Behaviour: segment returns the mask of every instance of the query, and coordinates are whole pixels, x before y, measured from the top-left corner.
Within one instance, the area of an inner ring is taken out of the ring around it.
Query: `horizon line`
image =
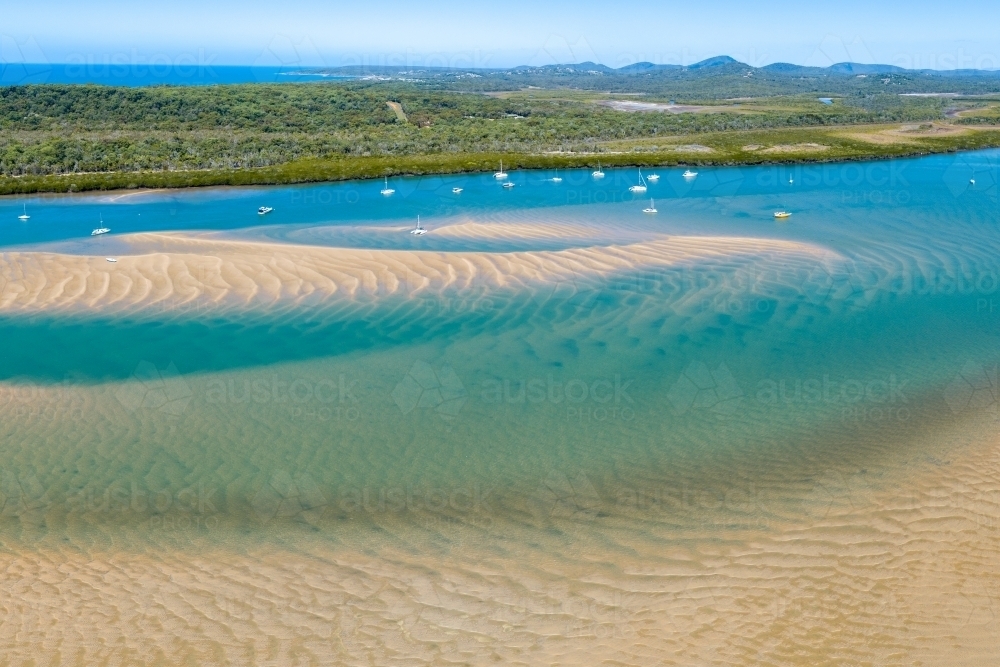
[[[109,57],[102,60],[56,62],[0,61],[0,70],[12,66],[39,68],[54,67],[93,67],[110,68],[155,67],[163,69],[187,69],[210,70],[214,68],[252,68],[285,70],[290,72],[309,70],[331,70],[355,68],[393,68],[444,71],[500,72],[524,69],[540,69],[558,67],[576,67],[590,65],[616,72],[640,65],[646,65],[653,68],[687,69],[704,67],[716,60],[719,65],[738,65],[757,70],[782,65],[804,69],[825,70],[837,67],[854,66],[869,68],[889,68],[904,72],[1000,72],[1000,68],[963,68],[941,69],[929,67],[923,68],[911,68],[880,62],[867,63],[856,61],[842,61],[823,66],[817,65],[805,65],[787,61],[777,61],[758,66],[748,64],[726,55],[716,55],[685,65],[673,63],[655,63],[651,61],[638,61],[616,67],[593,61],[563,62],[534,65],[525,64],[503,67],[465,67],[419,64],[415,62],[398,64],[366,62],[334,65],[324,64],[304,64],[210,63],[187,62],[183,59],[173,62],[135,60],[127,62],[112,62]]]

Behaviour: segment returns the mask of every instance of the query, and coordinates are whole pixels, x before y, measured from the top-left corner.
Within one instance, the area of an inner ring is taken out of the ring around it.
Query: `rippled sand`
[[[117,543],[23,546],[0,555],[3,570],[2,653],[9,662],[216,664],[621,664],[631,665],[772,664],[986,665],[995,657],[1000,583],[995,558],[1000,549],[1000,452],[991,418],[962,434],[934,433],[903,456],[845,444],[839,462],[818,454],[809,473],[802,460],[778,463],[770,473],[685,468],[686,487],[671,486],[678,476],[632,489],[571,473],[549,475],[518,512],[495,503],[464,511],[380,513],[377,499],[337,520],[299,515],[261,539],[193,516],[164,518]],[[805,477],[782,481],[795,471]]]
[[[849,253],[782,239],[652,234],[620,245],[598,240],[562,250],[492,252],[332,248],[186,234],[135,234],[115,265],[96,257],[37,251],[6,252],[0,262],[0,324],[20,341],[57,341],[21,366],[5,357],[0,396],[0,664],[141,664],[991,665],[1000,629],[1000,454],[993,324],[975,309],[980,293],[914,295],[913,285],[995,270],[993,245],[945,241],[928,250],[914,239],[866,242]],[[461,239],[596,239],[590,227],[463,223],[440,232]],[[123,319],[73,328],[73,323],[108,314],[142,315],[159,323],[227,315],[219,325],[167,332]],[[293,340],[279,339],[244,315],[263,311],[298,328]],[[127,365],[125,374],[74,362],[104,352]],[[810,398],[809,382],[823,387],[823,398]],[[66,375],[44,374],[45,361]]]
[[[171,234],[138,234],[124,239],[139,252],[156,246],[158,252],[119,256],[114,264],[100,257],[34,252],[5,252],[0,267],[4,286],[0,296],[0,308],[4,311],[79,310],[99,308],[102,312],[176,306],[205,298],[224,307],[250,307],[313,298],[432,294],[474,287],[528,287],[540,283],[585,282],[620,272],[685,265],[716,259],[730,261],[781,256],[798,265],[805,259],[836,262],[836,254],[808,244],[776,240],[744,238],[672,237],[624,246],[606,245],[555,251],[498,253],[365,250],[217,240]],[[478,230],[466,228],[457,233],[471,233]]]

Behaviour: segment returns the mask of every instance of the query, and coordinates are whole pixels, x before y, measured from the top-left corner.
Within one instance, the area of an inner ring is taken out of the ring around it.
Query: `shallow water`
[[[223,311],[204,303],[111,315],[87,311],[5,312],[0,319],[0,438],[3,500],[0,538],[6,655],[73,662],[475,663],[626,664],[984,664],[1000,627],[998,391],[1000,297],[996,151],[891,163],[705,170],[690,184],[671,169],[650,190],[661,213],[646,217],[626,192],[634,174],[614,171],[597,184],[586,173],[510,174],[518,187],[504,192],[490,175],[400,180],[394,198],[383,198],[376,183],[27,199],[29,225],[17,222],[22,200],[0,203],[0,227],[8,252],[137,253],[128,232],[193,230],[212,238],[411,251],[550,252],[631,245],[689,236],[789,240],[811,250],[720,252],[662,265],[542,274],[535,282],[454,286]],[[98,211],[115,232],[102,239],[81,238]],[[404,232],[418,212],[431,233],[415,239]],[[265,202],[276,209],[263,226],[254,209]],[[795,212],[786,224],[770,217],[779,208]]]

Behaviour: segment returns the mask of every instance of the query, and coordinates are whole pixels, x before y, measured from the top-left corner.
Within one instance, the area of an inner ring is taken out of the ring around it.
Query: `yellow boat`
[[[774,217],[778,219],[784,219],[789,218],[792,214],[784,211],[774,212]]]

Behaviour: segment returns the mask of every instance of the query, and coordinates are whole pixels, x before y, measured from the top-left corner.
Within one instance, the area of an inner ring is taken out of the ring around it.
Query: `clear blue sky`
[[[365,61],[369,63],[495,67],[595,60],[615,67],[642,60],[685,65],[713,55],[727,54],[756,66],[782,61],[823,66],[846,60],[946,69],[961,67],[1000,68],[1000,2],[955,2],[847,0],[832,4],[795,0],[693,2],[649,1],[622,3],[554,0],[460,1],[455,0],[342,2],[235,0],[184,0],[148,2],[36,0],[32,2],[4,0],[0,18],[0,62],[73,62],[94,61],[279,65],[342,65]]]

